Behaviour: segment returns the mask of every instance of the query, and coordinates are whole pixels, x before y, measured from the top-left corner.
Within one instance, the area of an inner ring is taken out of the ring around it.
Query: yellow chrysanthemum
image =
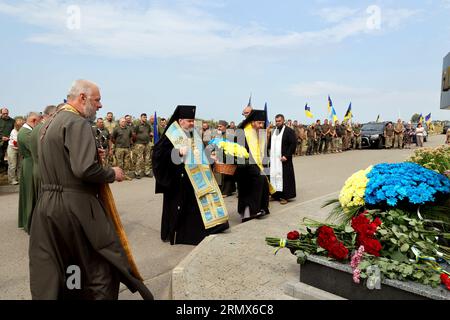
[[[249,158],[249,155],[246,149],[238,144],[229,142],[222,141],[218,144],[219,148],[223,149],[226,155],[229,155],[241,158]]]
[[[339,199],[341,206],[345,208],[348,207],[361,206],[365,205],[364,196],[368,180],[367,175],[372,169],[373,166],[371,166],[365,170],[361,170],[357,172],[347,179],[340,193]]]

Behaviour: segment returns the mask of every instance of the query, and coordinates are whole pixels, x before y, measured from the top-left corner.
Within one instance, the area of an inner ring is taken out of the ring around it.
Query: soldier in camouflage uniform
[[[132,139],[132,132],[131,127],[127,126],[125,118],[121,118],[119,122],[119,127],[115,128],[112,136],[112,140],[116,146],[115,154],[117,161],[117,165],[124,170],[127,174],[127,179],[130,180],[131,167],[130,160],[130,154]]]
[[[354,138],[353,145],[353,149],[362,149],[362,144],[361,129],[361,125],[358,123],[356,123],[353,129],[353,140]]]
[[[298,151],[300,156],[304,155],[303,151],[306,145],[307,141],[307,131],[304,125],[303,124],[299,124],[298,127],[298,133],[299,149]]]
[[[313,123],[307,128],[306,133],[308,143],[306,155],[313,155],[314,153],[314,149],[316,137],[315,124]]]
[[[353,130],[352,125],[350,121],[347,121],[346,124],[346,129],[345,133],[346,137],[346,142],[347,142],[345,150],[349,150],[352,148],[353,142]]]
[[[319,149],[320,144],[322,135],[322,127],[320,121],[321,120],[317,120],[315,125],[314,127],[315,131],[314,154],[319,154],[321,153]]]
[[[130,152],[128,156],[129,158],[128,160],[130,164],[130,176],[133,177],[135,176],[134,171],[135,173],[136,158],[133,151],[134,149],[134,136],[133,136],[132,137],[130,148]],[[125,118],[126,122],[126,126],[131,130],[132,134],[132,135],[134,135],[134,128],[133,119],[131,115],[126,115]]]
[[[403,148],[403,143],[404,131],[405,129],[401,119],[398,119],[398,120],[395,126],[394,127],[394,148],[404,149]]]
[[[118,124],[114,119],[113,114],[112,112],[108,112],[106,118],[105,120],[104,118],[104,126],[108,131],[111,139],[114,130],[118,125]],[[109,165],[113,166],[117,166],[117,161],[115,157],[115,146],[112,142],[110,150],[110,154],[107,157],[106,161],[107,161]]]
[[[335,141],[336,135],[336,129],[335,124],[332,123],[330,126],[330,147],[329,152],[332,153],[336,153],[336,145]]]
[[[328,123],[328,119],[326,119],[325,118],[324,123],[322,126],[322,136],[319,148],[321,153],[325,154],[329,152],[329,147],[331,139],[330,132],[330,124]]]
[[[392,148],[393,146],[394,132],[394,128],[391,121],[386,126],[385,131],[384,129],[385,144],[385,148],[388,149]]]
[[[341,125],[342,135],[342,151],[346,151],[348,149],[349,141],[348,143],[347,130],[347,121],[343,121]]]
[[[134,127],[134,132],[135,142],[133,150],[134,156],[136,160],[135,170],[136,178],[139,179],[145,174],[145,176],[151,176],[151,156],[150,149],[152,129],[150,125],[147,121],[147,116],[144,112],[142,115],[141,113],[140,123]]]
[[[342,138],[344,134],[343,128],[342,127],[338,120],[336,120],[335,123],[335,131],[336,133],[334,139],[334,143],[336,152],[338,153],[342,152]]]
[[[104,121],[102,118],[98,118],[94,127],[93,126],[96,139],[98,143],[103,149],[105,152],[105,159],[103,163],[104,166],[110,166],[110,159],[112,155],[112,147],[111,136],[109,132],[105,127],[104,125]]]

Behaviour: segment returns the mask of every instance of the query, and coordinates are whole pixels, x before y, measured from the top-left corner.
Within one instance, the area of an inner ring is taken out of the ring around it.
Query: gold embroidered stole
[[[166,135],[173,145],[176,150],[182,147],[190,147],[185,162],[185,169],[193,187],[199,209],[201,213],[205,229],[209,229],[223,223],[228,222],[228,215],[222,195],[215,179],[211,172],[210,167],[205,154],[202,139],[195,129],[193,132],[194,138],[188,138],[183,130],[176,121],[166,130]]]

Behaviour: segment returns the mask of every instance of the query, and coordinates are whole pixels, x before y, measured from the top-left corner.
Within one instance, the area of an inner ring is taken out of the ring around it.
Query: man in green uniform
[[[309,156],[314,154],[314,149],[316,137],[315,124],[313,123],[307,128],[306,132],[307,142],[307,150],[306,155],[310,155]]]
[[[330,126],[328,122],[328,119],[326,119],[325,118],[324,123],[322,126],[322,132],[320,144],[319,148],[320,152],[321,153],[325,154],[328,153],[329,146],[331,138],[330,133]]]
[[[386,126],[384,132],[385,144],[385,148],[388,149],[392,148],[393,146],[394,133],[394,129],[391,121]]]
[[[353,144],[353,128],[351,122],[352,121],[347,121],[346,126],[346,132],[347,146],[346,150],[350,150],[352,148]]]
[[[116,121],[114,121],[113,113],[112,112],[108,112],[105,120],[104,121],[104,125],[105,127],[108,131],[111,138],[114,130],[118,125]],[[113,144],[112,143],[109,156],[107,156],[107,163],[113,166],[117,165],[117,161],[115,157],[115,145]]]
[[[353,149],[362,149],[362,144],[361,129],[361,125],[358,123],[357,122],[353,128],[353,137],[354,141],[353,145]]]
[[[42,121],[37,124],[31,132],[29,145],[32,158],[33,162],[33,176],[34,198],[37,200],[40,193],[41,180],[40,179],[39,169],[38,148],[40,144],[40,130],[52,115],[56,112],[57,108],[56,106],[51,105],[46,107],[43,113]]]
[[[31,133],[33,129],[39,122],[41,118],[39,114],[35,112],[30,112],[27,117],[26,123],[23,126],[19,131],[18,138],[19,154],[23,157],[20,173],[19,207],[18,210],[18,227],[23,229],[29,234],[29,226],[30,218],[37,200],[35,196],[33,173],[33,161],[30,148]]]
[[[342,126],[339,122],[339,120],[336,120],[335,123],[335,127],[336,133],[334,139],[335,149],[337,153],[341,153],[342,151],[342,138],[344,134],[344,131]]]
[[[42,191],[35,209],[31,226],[29,249],[30,286],[32,299],[41,300],[117,300],[121,281],[133,292],[138,291],[144,299],[153,299],[152,295],[132,269],[124,248],[113,225],[112,221],[99,197],[101,187],[105,184],[124,180],[123,171],[118,167],[106,168],[100,165],[97,145],[88,119],[95,119],[96,113],[101,106],[101,98],[99,88],[94,84],[84,80],[77,80],[73,85],[68,95],[68,101],[45,125],[41,130],[41,143],[39,147],[39,162],[42,185]]]
[[[322,134],[322,127],[319,119],[318,118],[314,127],[315,129],[315,135],[314,150],[314,154],[320,154],[321,152],[319,147],[320,147],[321,140]]]
[[[134,127],[135,142],[133,151],[136,159],[136,171],[135,169],[136,178],[139,179],[145,174],[145,176],[151,176],[151,153],[150,147],[151,141],[152,129],[151,125],[147,121],[147,114],[143,113],[140,118],[140,123]]]
[[[336,129],[335,124],[331,123],[330,124],[330,153],[336,153],[336,143],[335,145]]]
[[[164,118],[160,118],[160,123],[158,127],[158,136],[161,137],[162,137],[163,134],[166,128],[167,124],[167,120]]]
[[[6,170],[7,166],[4,160],[6,153],[9,139],[11,132],[14,128],[15,120],[9,117],[9,110],[6,108],[1,108],[0,127],[0,172]]]
[[[303,151],[306,145],[307,141],[307,134],[305,126],[303,124],[299,124],[297,128],[298,138],[298,155],[300,156],[304,155]]]
[[[346,151],[348,148],[349,144],[349,140],[347,134],[347,121],[343,121],[341,125],[342,141],[342,151]]]
[[[398,120],[395,126],[394,127],[394,148],[404,149],[403,148],[404,129],[405,130],[403,123],[401,119],[398,119]]]
[[[104,167],[105,166],[109,166],[113,164],[110,161],[112,154],[112,145],[111,136],[109,132],[105,127],[103,118],[98,118],[94,127],[95,135],[98,144],[101,146],[105,153],[105,159],[103,162]]]
[[[131,179],[129,176],[131,168],[130,163],[130,151],[132,139],[132,131],[127,125],[125,118],[121,118],[119,121],[119,126],[114,131],[112,136],[112,140],[116,147],[115,154],[117,161],[117,165],[128,174],[127,179]]]

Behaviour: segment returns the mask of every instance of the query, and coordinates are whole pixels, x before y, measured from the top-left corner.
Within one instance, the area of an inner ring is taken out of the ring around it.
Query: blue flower
[[[376,204],[385,203],[390,206],[395,206],[400,201],[405,200],[412,204],[422,204],[434,201],[437,193],[450,194],[450,180],[445,176],[423,167],[417,164],[407,162],[405,163],[390,164],[385,163],[374,166],[372,170],[367,175],[369,180],[366,187],[365,198],[366,203],[374,205]]]

